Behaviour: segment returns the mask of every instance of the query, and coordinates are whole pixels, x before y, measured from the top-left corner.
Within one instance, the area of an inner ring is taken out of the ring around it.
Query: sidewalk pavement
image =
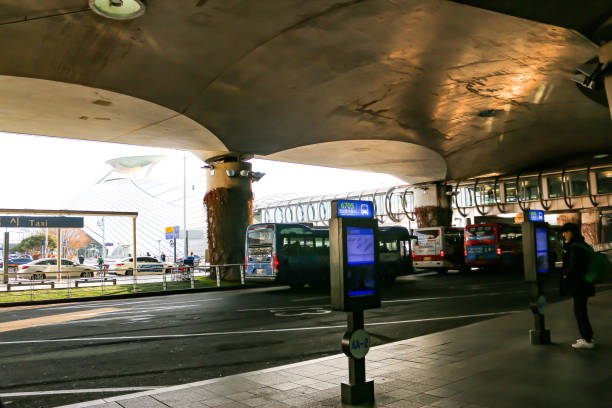
[[[401,408],[426,407],[448,408],[467,407],[475,408],[556,407],[612,407],[612,291],[600,292],[589,303],[589,311],[598,346],[593,350],[575,350],[570,345],[579,337],[574,319],[571,300],[549,305],[545,313],[553,344],[545,346],[533,346],[529,344],[528,330],[533,327],[533,317],[529,311],[504,316],[458,328],[372,348],[366,359],[367,378],[375,381],[376,407]],[[340,383],[348,378],[347,357],[339,355],[253,372],[71,405],[64,407],[127,408],[227,408],[256,407],[268,408],[285,407],[341,407]]]

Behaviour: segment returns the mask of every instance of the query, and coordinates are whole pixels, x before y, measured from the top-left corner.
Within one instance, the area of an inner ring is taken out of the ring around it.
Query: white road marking
[[[83,320],[66,322],[56,323],[47,325],[45,326],[58,325],[70,324],[85,323],[93,323],[106,321],[119,320],[131,320],[135,321],[140,320],[149,320],[156,315],[141,315],[137,316],[122,316],[106,318],[87,319]]]
[[[271,311],[292,310],[315,309],[319,309],[325,307],[329,307],[329,305],[316,305],[314,306],[310,306],[306,307],[300,306],[275,307],[259,308],[243,309],[239,309],[235,311],[241,312],[250,311]]]
[[[391,303],[414,302],[436,300],[456,299],[485,296],[496,296],[508,294],[527,293],[524,291],[514,291],[512,292],[494,292],[474,294],[464,295],[451,296],[441,297],[419,298],[399,299],[382,301],[382,303]]]
[[[181,334],[150,335],[138,336],[102,337],[78,338],[54,339],[18,340],[20,341],[1,341],[0,345],[34,344],[43,343],[85,342],[102,341],[127,340],[158,339],[187,338],[185,337],[204,337],[230,335],[261,334],[287,332],[338,329],[341,328],[346,328],[346,324],[339,325],[287,328],[220,332]],[[366,323],[365,326],[393,325],[397,324],[416,323],[445,320],[450,320],[504,315],[522,312],[520,309],[510,311],[487,313],[428,318],[404,320],[399,321]]]
[[[75,305],[52,307],[46,308],[40,310],[56,310],[76,308],[94,308],[99,307],[103,305],[108,307],[113,306],[132,305],[144,303],[160,303],[158,298],[155,300],[140,301],[124,302],[119,302],[111,303],[107,302],[101,303],[92,303]],[[220,300],[224,298],[215,298],[211,299],[194,300],[192,299],[180,302],[163,303],[159,306],[171,305],[175,304],[196,303],[206,302]]]
[[[287,311],[274,313],[273,310],[274,316],[281,317],[292,317],[308,315],[320,315],[327,314],[331,313],[331,310],[328,310],[319,308],[317,309],[306,309],[309,311]]]
[[[110,388],[88,389],[55,390],[51,391],[42,391],[22,392],[4,393],[0,393],[0,398],[17,397],[37,396],[46,395],[71,394],[88,393],[96,393],[117,392],[146,391],[156,389],[165,388],[161,386],[150,386],[148,387],[132,387]]]
[[[292,299],[291,302],[303,302],[313,300],[326,299],[330,297],[328,296],[320,296],[316,297],[304,298],[296,299]]]

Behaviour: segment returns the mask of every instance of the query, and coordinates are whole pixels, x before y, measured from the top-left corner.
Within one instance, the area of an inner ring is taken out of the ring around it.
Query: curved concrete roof
[[[444,0],[379,1],[375,0],[272,0],[261,2],[246,0],[150,1],[145,15],[133,21],[109,21],[88,10],[86,0],[4,1],[0,13],[0,130],[5,131],[188,149],[205,158],[227,151],[247,153],[266,158],[337,167],[388,172],[409,181],[472,176],[483,173],[510,171],[612,150],[612,127],[609,110],[585,97],[569,79],[577,66],[596,55],[598,47],[586,37],[612,12],[611,4],[597,0],[597,7],[582,8],[578,2],[524,2],[496,2],[499,13]],[[473,0],[468,2],[485,8],[489,2]],[[524,19],[530,18],[568,27],[564,28]],[[355,148],[355,140],[369,141]]]

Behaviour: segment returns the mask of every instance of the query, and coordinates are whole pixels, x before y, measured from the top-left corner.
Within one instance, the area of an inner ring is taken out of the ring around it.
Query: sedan
[[[161,262],[155,258],[146,256],[137,257],[137,275],[170,273],[172,266]],[[113,272],[119,275],[123,275],[130,276],[134,274],[133,262],[133,258],[129,257],[110,263],[108,268],[109,272]]]
[[[28,279],[36,279],[57,278],[58,274],[57,263],[57,258],[43,258],[19,266],[17,274],[17,278]],[[93,277],[96,271],[95,267],[88,265],[82,265],[74,262],[68,259],[61,259],[61,277]]]

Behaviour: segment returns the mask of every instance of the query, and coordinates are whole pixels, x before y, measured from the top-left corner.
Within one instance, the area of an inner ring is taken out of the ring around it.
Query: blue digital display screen
[[[347,259],[348,265],[356,265],[373,264],[375,256],[374,247],[374,233],[373,229],[369,228],[347,227]]]
[[[536,268],[537,272],[548,272],[549,268],[548,255],[548,241],[546,228],[536,228]]]
[[[368,296],[376,293],[375,249],[374,230],[371,228],[347,227],[346,243],[347,247],[347,264],[348,264],[346,284],[348,295],[351,297]]]
[[[373,203],[369,201],[345,200],[338,200],[337,215],[342,218],[373,218],[374,214],[374,210]]]
[[[544,211],[540,210],[529,210],[529,220],[533,222],[544,222]]]

